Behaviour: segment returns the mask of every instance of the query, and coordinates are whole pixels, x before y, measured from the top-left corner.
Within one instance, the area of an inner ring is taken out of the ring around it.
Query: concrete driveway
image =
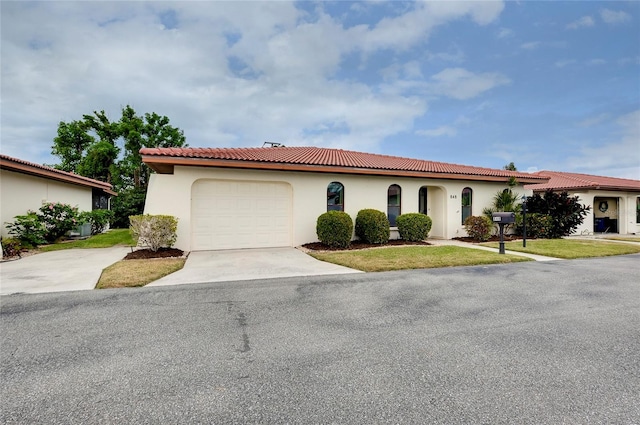
[[[221,251],[191,252],[183,269],[146,286],[160,286],[196,283],[276,278],[353,273],[363,273],[357,270],[319,261],[294,248],[270,248]],[[94,289],[103,269],[120,260],[131,250],[127,246],[101,249],[76,249],[56,251],[34,255],[17,260],[0,263],[0,295],[7,295],[17,293],[38,293]]]
[[[199,251],[191,252],[183,269],[147,285],[148,286],[162,286],[195,283],[217,282],[292,277],[355,273],[364,273],[360,271],[337,265],[319,261],[295,248],[266,248],[262,249],[252,249],[213,251]]]
[[[0,263],[0,295],[5,295],[17,293],[38,293],[81,290],[94,289],[103,269],[120,260],[131,250],[127,247],[113,247],[97,249],[73,249],[49,252],[33,255],[16,260]]]

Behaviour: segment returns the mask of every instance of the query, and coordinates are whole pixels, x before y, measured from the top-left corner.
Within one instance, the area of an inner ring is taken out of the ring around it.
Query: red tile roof
[[[15,172],[32,175],[39,177],[52,179],[57,181],[84,186],[100,189],[109,194],[114,195],[118,195],[112,189],[112,185],[108,183],[67,172],[59,170],[46,166],[30,162],[2,154],[0,154],[0,168]]]
[[[527,185],[524,188],[536,191],[541,191],[549,189],[556,190],[595,189],[623,191],[640,191],[640,180],[625,179],[591,175],[565,172],[545,171],[540,171],[533,174],[549,177],[550,179],[547,183]]]
[[[525,173],[423,160],[318,147],[264,147],[260,148],[144,148],[140,151],[144,162],[160,173],[172,173],[174,165],[208,166],[271,169],[362,174],[407,176],[418,177],[446,178],[500,181],[513,177],[524,183],[536,183],[547,181],[545,177]]]

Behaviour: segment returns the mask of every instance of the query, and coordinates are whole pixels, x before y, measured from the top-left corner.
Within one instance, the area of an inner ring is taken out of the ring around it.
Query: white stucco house
[[[540,171],[534,174],[549,178],[549,182],[538,184],[526,185],[525,188],[536,193],[542,193],[548,190],[559,192],[567,191],[570,195],[579,197],[580,203],[591,207],[589,214],[585,219],[583,223],[574,233],[578,235],[583,234],[603,233],[640,234],[640,180],[626,179],[574,173],[550,171]]]
[[[0,154],[0,213],[1,233],[3,237],[9,236],[5,226],[5,222],[12,222],[15,216],[26,214],[28,210],[38,210],[45,202],[59,202],[78,207],[79,211],[90,211],[94,209],[108,208],[110,196],[116,195],[110,184],[63,171]]]
[[[371,208],[387,212],[392,226],[392,238],[397,236],[394,225],[396,215],[414,212],[426,213],[434,220],[430,238],[450,238],[466,235],[462,222],[468,215],[481,215],[483,208],[490,206],[493,196],[506,188],[509,177],[515,177],[520,185],[546,183],[548,177],[517,172],[317,147],[267,147],[263,148],[145,148],[140,151],[143,161],[157,173],[151,176],[144,213],[173,215],[179,219],[176,247],[187,251],[291,246],[317,241],[316,222],[319,215],[329,210],[343,210],[355,218],[360,209]],[[523,186],[515,189],[525,194]]]

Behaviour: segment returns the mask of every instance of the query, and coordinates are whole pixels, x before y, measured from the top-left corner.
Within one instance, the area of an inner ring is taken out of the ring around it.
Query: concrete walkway
[[[494,248],[482,246],[476,244],[455,240],[445,240],[429,239],[428,242],[436,246],[443,246],[450,245],[493,252],[497,253],[499,250],[498,248]],[[559,258],[550,257],[527,253],[519,252],[517,251],[505,250],[505,254],[527,257],[532,259],[536,261],[550,261],[563,260]]]
[[[72,249],[41,253],[12,261],[0,262],[0,295],[5,295],[17,293],[39,293],[82,290],[94,289],[99,279],[103,269],[122,259],[131,249],[127,247],[110,247],[112,248],[89,249]]]
[[[148,286],[161,286],[185,284],[274,278],[355,273],[364,273],[360,271],[317,260],[295,248],[267,248],[261,249],[225,250],[221,251],[199,251],[191,252],[185,264],[184,268],[147,285]]]

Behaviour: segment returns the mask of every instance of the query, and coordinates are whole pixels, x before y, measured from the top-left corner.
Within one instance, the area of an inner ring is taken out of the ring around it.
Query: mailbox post
[[[526,224],[527,200],[526,195],[522,195],[522,208],[523,228],[523,247],[526,247]]]
[[[499,253],[501,254],[505,254],[504,237],[504,226],[507,224],[511,224],[515,223],[515,212],[494,212],[492,214],[493,222],[499,225],[500,234]]]

